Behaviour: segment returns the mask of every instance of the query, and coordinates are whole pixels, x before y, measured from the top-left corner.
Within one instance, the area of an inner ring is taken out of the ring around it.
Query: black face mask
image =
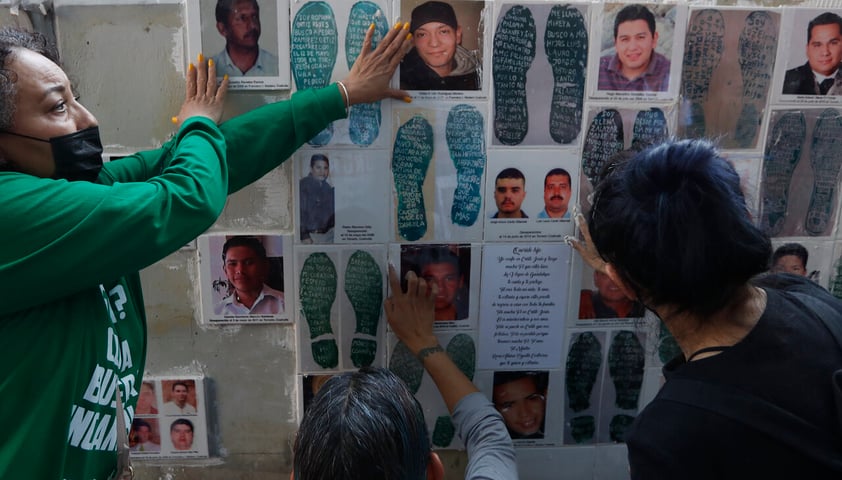
[[[69,181],[83,181],[94,182],[98,177],[103,165],[102,154],[103,150],[98,127],[94,126],[69,134],[52,138],[48,140],[12,132],[3,132],[8,134],[50,143],[55,165],[54,179],[65,179]]]

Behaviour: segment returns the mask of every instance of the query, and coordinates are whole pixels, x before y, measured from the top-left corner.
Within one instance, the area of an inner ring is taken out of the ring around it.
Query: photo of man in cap
[[[469,50],[462,46],[462,28],[458,21],[453,7],[448,3],[437,1],[429,1],[415,7],[412,11],[410,29],[413,36],[414,47],[404,58],[400,67],[400,88],[407,90],[480,90],[480,62],[476,53]]]

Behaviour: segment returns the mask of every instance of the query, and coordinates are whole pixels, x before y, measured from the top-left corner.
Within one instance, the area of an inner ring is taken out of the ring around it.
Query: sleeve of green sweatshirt
[[[266,105],[234,118],[220,125],[221,130],[226,139],[229,171],[229,193],[235,192],[260,178],[286,160],[301,146],[325,128],[332,121],[343,118],[346,114],[343,100],[338,88],[334,83],[324,88],[316,90],[305,90],[294,93],[289,100]]]
[[[229,193],[233,193],[256,181],[290,157],[297,149],[325,128],[332,121],[346,117],[344,102],[335,83],[317,90],[305,90],[294,93],[290,99],[262,106],[224,122],[219,127],[226,140],[229,178]],[[121,159],[108,166],[113,177],[118,181],[122,179],[136,179],[138,174],[150,177],[158,174],[163,167],[166,156],[156,153],[170,147],[171,141],[161,149]]]
[[[228,189],[228,173],[225,150],[225,139],[216,125],[204,118],[191,118],[185,122],[175,138],[164,148],[131,156],[124,164],[108,164],[100,176],[100,184],[47,179],[14,172],[0,172],[0,219],[5,233],[0,240],[0,316],[59,299],[85,288],[136,272],[175,250],[212,225],[224,206]]]

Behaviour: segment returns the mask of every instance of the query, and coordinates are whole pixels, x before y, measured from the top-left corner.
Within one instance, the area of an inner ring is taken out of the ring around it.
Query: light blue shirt
[[[222,51],[212,57],[213,60],[216,65],[216,71],[218,78],[227,74],[230,77],[271,77],[279,75],[279,62],[277,56],[261,48],[259,50],[258,56],[254,65],[245,73],[240,70],[233,62],[227,52],[225,47]]]
[[[551,217],[547,214],[546,209],[543,209],[537,216],[537,218],[545,219],[548,218],[554,218],[552,217]],[[566,211],[564,215],[559,218],[569,220],[570,218],[570,210]]]

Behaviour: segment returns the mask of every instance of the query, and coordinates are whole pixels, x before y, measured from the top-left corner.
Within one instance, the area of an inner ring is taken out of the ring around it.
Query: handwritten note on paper
[[[544,369],[559,368],[561,364],[561,347],[567,309],[569,268],[571,253],[570,247],[562,244],[532,244],[528,245],[485,245],[483,253],[483,286],[480,305],[480,333],[479,364],[481,369]]]

